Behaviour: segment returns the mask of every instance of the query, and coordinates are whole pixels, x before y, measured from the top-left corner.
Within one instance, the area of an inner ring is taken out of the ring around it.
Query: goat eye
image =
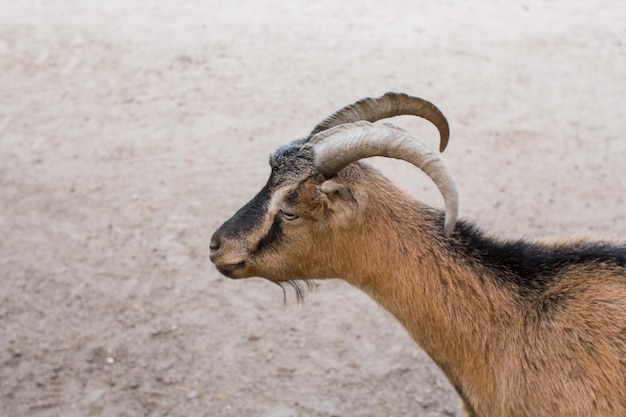
[[[280,212],[282,216],[284,219],[289,221],[297,219],[299,216],[296,214],[289,212],[283,211],[285,210],[280,210]]]

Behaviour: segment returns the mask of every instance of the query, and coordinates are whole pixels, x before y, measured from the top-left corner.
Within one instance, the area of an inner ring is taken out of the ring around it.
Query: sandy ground
[[[235,282],[219,276],[207,258],[210,234],[261,187],[269,172],[267,157],[277,146],[304,135],[329,112],[362,97],[396,89],[431,99],[448,115],[453,136],[445,156],[459,184],[462,217],[476,221],[489,231],[508,237],[587,234],[626,235],[626,2],[582,0],[475,1],[344,1],[220,1],[214,0],[112,1],[27,0],[0,2],[0,416],[455,416],[459,400],[442,375],[393,318],[362,293],[337,280],[325,281],[299,306],[292,292],[284,305],[281,289],[261,279]],[[435,206],[442,204],[432,183],[408,164],[375,160],[400,186]],[[435,144],[435,130],[423,122],[403,117],[396,122]]]

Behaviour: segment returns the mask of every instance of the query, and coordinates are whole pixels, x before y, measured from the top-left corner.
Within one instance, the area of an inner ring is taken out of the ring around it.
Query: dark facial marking
[[[253,230],[255,226],[261,222],[267,210],[270,194],[269,181],[255,197],[238,210],[234,215],[221,226],[222,234],[226,237],[233,238],[237,238],[246,234]]]
[[[283,233],[282,230],[281,221],[279,217],[275,216],[272,224],[269,230],[266,235],[261,238],[254,252],[257,253],[267,249],[280,239]]]

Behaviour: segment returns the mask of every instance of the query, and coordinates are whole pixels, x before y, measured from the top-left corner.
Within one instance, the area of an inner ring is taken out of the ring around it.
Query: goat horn
[[[321,132],[312,137],[308,145],[313,149],[315,156],[315,164],[320,173],[327,177],[331,177],[348,165],[361,159],[376,156],[388,157],[404,160],[416,166],[428,175],[438,187],[443,197],[445,205],[444,235],[449,236],[456,224],[458,209],[458,195],[454,181],[446,165],[438,153],[427,144],[415,138],[407,131],[391,124],[377,125],[367,122],[358,122],[340,125]]]
[[[443,113],[432,103],[424,99],[397,92],[387,92],[383,96],[375,98],[368,97],[346,106],[329,116],[317,125],[309,135],[309,139],[321,132],[339,125],[364,120],[371,122],[400,115],[413,115],[424,118],[434,124],[440,132],[440,152],[444,151],[447,145],[449,137],[449,125]]]

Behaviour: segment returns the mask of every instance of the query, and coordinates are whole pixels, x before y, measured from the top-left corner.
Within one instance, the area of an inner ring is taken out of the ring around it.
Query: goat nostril
[[[213,236],[211,240],[209,245],[210,251],[210,257],[211,261],[214,261],[221,247],[221,239],[218,237]]]

